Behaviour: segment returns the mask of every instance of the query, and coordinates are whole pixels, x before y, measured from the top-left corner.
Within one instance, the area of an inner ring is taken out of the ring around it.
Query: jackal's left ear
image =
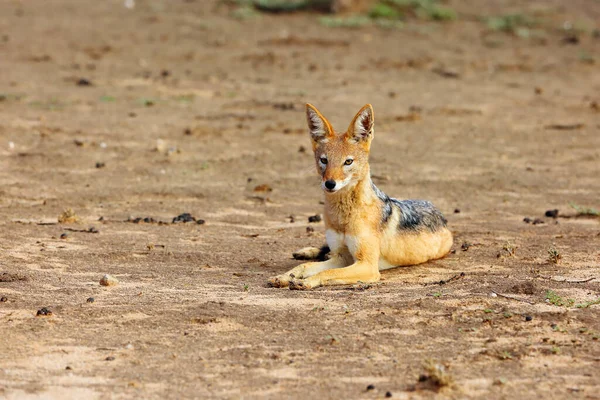
[[[356,143],[370,141],[374,135],[374,113],[371,104],[367,104],[357,113],[350,125],[346,134],[346,139],[352,142]]]

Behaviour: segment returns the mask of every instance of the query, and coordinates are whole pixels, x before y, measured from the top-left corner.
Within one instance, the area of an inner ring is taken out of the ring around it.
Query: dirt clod
[[[0,283],[3,282],[28,281],[29,277],[25,275],[20,273],[15,273],[4,272],[0,273]]]

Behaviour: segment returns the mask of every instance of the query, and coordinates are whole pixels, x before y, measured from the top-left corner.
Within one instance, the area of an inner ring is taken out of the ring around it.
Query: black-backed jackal
[[[389,197],[375,186],[371,180],[368,158],[374,133],[374,115],[372,106],[368,103],[357,113],[346,132],[337,135],[328,121],[313,105],[307,104],[306,109],[309,129],[318,172],[322,178],[322,188],[325,193],[325,206],[324,215],[327,243],[331,251],[331,258],[323,262],[310,262],[299,265],[286,273],[269,279],[271,286],[295,289],[309,289],[324,285],[349,284],[360,282],[377,282],[380,278],[380,271],[394,267],[418,264],[445,256],[450,250],[453,240],[452,235],[446,226],[446,219],[430,202],[419,200],[398,200]]]

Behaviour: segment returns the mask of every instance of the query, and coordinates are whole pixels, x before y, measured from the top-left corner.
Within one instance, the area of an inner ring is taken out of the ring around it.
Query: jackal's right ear
[[[314,106],[310,104],[306,104],[307,119],[309,130],[313,143],[316,143],[325,141],[330,137],[334,135],[334,132],[330,124],[327,120]]]

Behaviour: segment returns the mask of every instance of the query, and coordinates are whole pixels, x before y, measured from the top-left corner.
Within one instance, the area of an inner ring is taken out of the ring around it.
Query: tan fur
[[[443,226],[434,232],[428,230],[410,231],[401,231],[397,229],[400,218],[400,210],[395,208],[387,222],[381,221],[383,203],[378,198],[372,187],[368,160],[371,142],[374,135],[373,125],[374,117],[371,105],[364,106],[354,118],[347,131],[336,135],[331,125],[316,108],[307,103],[307,115],[317,169],[323,181],[334,180],[337,184],[334,192],[326,191],[324,217],[328,242],[332,253],[332,258],[324,262],[312,262],[302,264],[284,274],[268,279],[272,286],[296,289],[311,289],[322,285],[351,284],[359,282],[377,282],[380,278],[380,270],[401,266],[418,264],[443,257],[449,252],[453,241],[451,232]],[[348,159],[354,160],[349,166],[344,164]],[[337,182],[345,184],[338,190]],[[322,157],[326,157],[326,165],[322,161]]]

